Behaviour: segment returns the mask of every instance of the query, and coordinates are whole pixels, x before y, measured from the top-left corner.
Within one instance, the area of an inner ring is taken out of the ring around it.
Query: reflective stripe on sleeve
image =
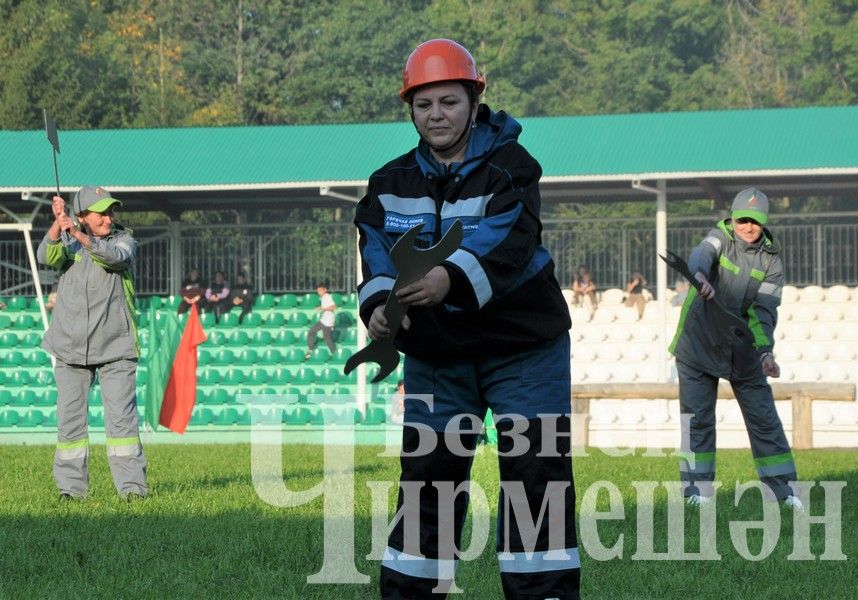
[[[449,258],[447,261],[457,266],[462,270],[469,281],[475,293],[479,307],[483,306],[491,299],[492,293],[491,286],[484,270],[475,256],[466,250],[458,249]]]

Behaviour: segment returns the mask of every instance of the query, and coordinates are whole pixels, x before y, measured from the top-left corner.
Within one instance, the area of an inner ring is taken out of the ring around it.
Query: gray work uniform
[[[82,497],[88,493],[88,394],[97,372],[100,381],[105,420],[107,455],[116,490],[122,496],[132,493],[147,495],[146,460],[140,443],[136,402],[136,372],[139,353],[134,304],[134,291],[131,269],[136,253],[136,242],[129,231],[115,225],[110,234],[101,238],[91,237],[91,246],[87,249],[75,239],[52,241],[47,234],[40,244],[37,253],[39,262],[60,271],[56,302],[50,326],[41,345],[56,358],[55,374],[58,390],[57,408],[58,440],[53,469],[55,481],[61,493]]]
[[[793,494],[788,482],[797,480],[794,460],[775,406],[771,389],[761,368],[761,355],[773,349],[775,329],[783,284],[783,266],[780,256],[780,245],[766,228],[759,242],[748,244],[734,235],[730,218],[718,223],[692,252],[688,263],[691,273],[702,272],[715,289],[717,297],[730,311],[746,320],[754,339],[738,338],[730,330],[719,329],[712,306],[692,287],[683,305],[679,322],[670,350],[676,357],[680,388],[680,410],[682,414],[682,452],[680,474],[686,496],[695,495],[711,496],[715,472],[715,451],[716,447],[715,406],[719,377],[729,381],[737,398],[750,439],[752,453],[758,475],[779,500]]]

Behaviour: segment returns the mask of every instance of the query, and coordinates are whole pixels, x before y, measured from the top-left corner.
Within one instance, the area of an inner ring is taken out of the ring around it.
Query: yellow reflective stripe
[[[110,437],[106,438],[106,444],[109,446],[127,446],[132,445],[139,444],[139,436],[132,436],[134,437],[116,438],[112,438]]]
[[[88,438],[84,438],[79,440],[66,442],[57,442],[57,448],[62,450],[80,448],[89,446],[89,442]]]
[[[719,262],[720,266],[738,276],[740,272],[740,267],[731,262],[728,258],[723,255],[719,256]]]
[[[752,268],[750,274],[752,278],[762,282],[765,278],[765,272]]]
[[[691,286],[689,289],[681,310],[680,317],[674,337],[670,344],[668,349],[671,354],[674,354],[676,347],[683,332],[687,316],[694,299],[697,294],[697,288]]]

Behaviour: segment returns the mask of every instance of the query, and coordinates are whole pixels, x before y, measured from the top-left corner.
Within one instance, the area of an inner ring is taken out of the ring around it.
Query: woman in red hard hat
[[[404,516],[394,524],[382,562],[380,587],[382,598],[422,598],[447,592],[452,586],[468,501],[469,470],[484,416],[490,407],[497,424],[501,487],[497,550],[503,588],[507,598],[578,598],[580,567],[574,519],[574,491],[570,453],[570,321],[549,254],[541,242],[539,181],[542,168],[517,141],[522,127],[504,112],[494,112],[478,100],[486,85],[469,52],[455,41],[434,38],[418,46],[407,59],[400,96],[407,103],[420,138],[418,146],[376,171],[356,212],[364,281],[359,288],[360,312],[373,341],[387,338],[391,330],[382,310],[398,274],[388,252],[401,235],[416,225],[423,225],[416,246],[425,248],[436,244],[457,219],[462,222],[464,237],[458,249],[421,279],[396,291],[397,299],[409,309],[393,342],[405,355],[405,409],[398,508]]]

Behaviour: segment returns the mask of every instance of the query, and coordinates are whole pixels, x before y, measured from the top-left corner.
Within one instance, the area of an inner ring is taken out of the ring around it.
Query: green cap
[[[732,219],[748,218],[752,219],[761,225],[765,225],[768,220],[769,205],[767,196],[763,192],[756,188],[748,188],[739,192],[735,197],[732,206]]]
[[[76,192],[73,201],[73,205],[75,214],[81,214],[86,211],[101,213],[106,211],[115,204],[122,205],[120,201],[112,197],[108,191],[99,186],[85,186]]]

